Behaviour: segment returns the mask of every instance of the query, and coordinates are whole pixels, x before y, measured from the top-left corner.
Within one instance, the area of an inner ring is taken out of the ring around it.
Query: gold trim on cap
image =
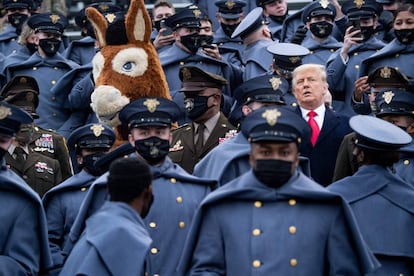
[[[266,110],[262,115],[262,117],[266,119],[267,123],[271,126],[274,126],[277,122],[278,118],[282,115],[281,112],[278,111],[278,109],[269,109],[271,110]]]
[[[154,98],[148,99],[142,104],[147,107],[147,108],[150,113],[154,113],[156,110],[158,105],[160,105],[160,103],[157,99]]]
[[[97,137],[99,137],[102,133],[102,132],[105,128],[100,124],[93,124],[90,128],[93,132],[93,134]]]

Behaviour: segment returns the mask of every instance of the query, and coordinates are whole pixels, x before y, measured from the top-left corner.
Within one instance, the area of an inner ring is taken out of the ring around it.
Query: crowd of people
[[[124,6],[106,2],[90,4],[102,17],[107,27],[104,40],[88,19],[84,8],[76,15],[75,22],[81,31],[82,39],[70,41],[64,34],[69,22],[63,14],[40,11],[41,3],[30,0],[3,0],[3,28],[0,34],[0,202],[3,225],[0,231],[0,275],[154,275],[414,275],[414,241],[411,232],[414,226],[414,82],[410,62],[414,56],[414,5],[407,0],[314,0],[291,14],[287,0],[199,0],[177,11],[168,0],[157,0],[151,11],[152,26],[151,41],[164,74],[170,98],[144,97],[128,102],[111,121],[119,121],[120,127],[114,128],[100,120],[91,105],[100,64],[94,57],[103,47],[100,42],[121,46],[128,41],[125,25],[127,11]]]

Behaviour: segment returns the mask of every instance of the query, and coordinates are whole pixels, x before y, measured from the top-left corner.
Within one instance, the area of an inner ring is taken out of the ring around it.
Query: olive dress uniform
[[[62,182],[62,178],[61,173],[59,162],[57,160],[50,158],[38,153],[34,152],[29,149],[27,153],[23,154],[26,156],[23,163],[16,158],[17,154],[12,151],[14,147],[13,146],[9,148],[9,154],[6,154],[5,158],[6,162],[6,166],[14,171],[18,175],[24,179],[30,187],[42,197],[47,191],[58,184]]]

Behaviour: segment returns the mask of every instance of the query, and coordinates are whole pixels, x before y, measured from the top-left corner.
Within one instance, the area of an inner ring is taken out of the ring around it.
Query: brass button
[[[53,79],[51,82],[52,85],[55,85],[56,83],[55,79],[54,81]]]
[[[149,225],[150,228],[156,228],[156,223],[154,222],[150,222]]]
[[[182,65],[186,64],[182,61],[178,64]]]
[[[290,265],[294,267],[297,265],[297,259],[293,258],[290,260]]]
[[[252,232],[254,236],[259,236],[261,234],[261,230],[256,228],[256,230],[255,228]]]
[[[28,176],[27,175],[23,175],[23,179],[28,179]]]
[[[32,70],[37,70],[37,67],[33,67]]]
[[[356,52],[352,55],[357,56],[358,56],[358,52]]]
[[[261,262],[258,260],[254,260],[252,264],[254,268],[259,268],[261,266]]]
[[[181,203],[183,202],[182,196],[181,198],[180,196],[176,198],[176,202],[180,204]]]
[[[154,255],[158,253],[158,249],[154,247],[153,249],[152,247],[150,251],[152,252],[150,253]]]
[[[203,61],[199,61],[199,64],[203,64]]]
[[[405,166],[409,165],[410,161],[407,159],[403,161],[404,165],[407,165]]]
[[[401,55],[398,53],[394,56],[397,58]]]
[[[175,178],[171,178],[170,181],[173,185],[174,184],[176,183],[176,179]]]
[[[13,38],[12,37],[11,41],[15,41],[17,39]]]
[[[56,70],[60,69],[59,68],[55,66],[53,69]]]
[[[255,200],[254,205],[256,208],[261,208],[262,206],[262,202],[260,201],[256,201]]]
[[[334,52],[336,50],[334,49],[330,49],[330,52]]]
[[[87,190],[87,188],[86,187],[82,187],[80,190],[83,192]]]
[[[56,99],[56,97],[52,96],[51,99],[53,101],[57,100]]]
[[[17,51],[18,50],[13,50],[12,53],[16,53]]]
[[[403,273],[399,273],[399,276],[405,276],[405,274]]]
[[[292,206],[296,205],[296,200],[294,199],[290,199],[289,201],[289,205]]]
[[[361,67],[358,65],[359,64],[355,65],[355,69],[359,69]]]
[[[297,103],[292,103],[292,106],[295,107],[297,106]]]
[[[179,228],[181,228],[181,229],[185,227],[185,222],[181,221],[179,223]]]
[[[52,116],[55,117],[56,117],[56,113],[53,113]]]
[[[289,229],[289,233],[291,234],[295,234],[296,232],[296,227],[294,226],[290,226]]]
[[[310,54],[313,54],[314,52],[315,51],[310,51]]]

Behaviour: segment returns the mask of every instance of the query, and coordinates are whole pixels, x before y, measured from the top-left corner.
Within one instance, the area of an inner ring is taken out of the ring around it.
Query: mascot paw
[[[121,124],[118,117],[118,114],[121,109],[130,102],[129,98],[123,96],[119,90],[111,86],[102,85],[97,87],[94,91],[91,96],[91,108],[96,114],[99,120],[103,123],[110,125],[111,127],[115,127]]]

